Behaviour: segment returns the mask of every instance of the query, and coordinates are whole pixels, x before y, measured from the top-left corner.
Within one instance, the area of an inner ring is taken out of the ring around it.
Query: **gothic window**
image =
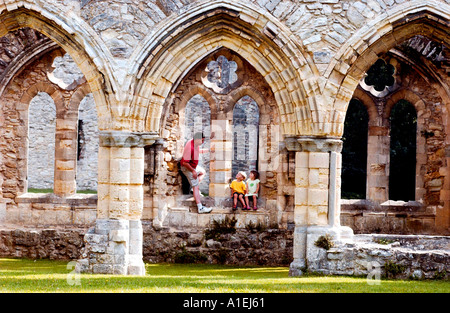
[[[368,131],[368,114],[364,105],[358,99],[351,99],[347,112],[344,125],[342,160],[342,184],[341,188],[342,198],[351,199],[366,199],[366,193],[367,159]]]
[[[78,122],[77,159],[77,176],[76,174],[77,191],[91,192],[97,190],[97,175],[98,153],[98,135],[97,114],[95,105],[92,94],[88,94],[81,102],[79,106]]]
[[[203,132],[206,138],[204,144],[200,147],[209,151],[210,147],[210,129],[211,111],[208,103],[201,95],[195,95],[187,102],[185,110],[185,130],[184,137],[185,143],[189,140],[191,140],[196,132]],[[206,171],[205,177],[200,184],[200,191],[204,194],[209,194],[209,176],[210,156],[209,152],[199,156],[199,166],[203,167]]]
[[[255,100],[248,96],[243,96],[236,104],[233,110],[233,126],[232,130],[233,136],[233,147],[232,176],[233,179],[239,171],[245,171],[248,177],[250,170],[257,170],[258,166],[258,146],[259,112],[258,106]]]
[[[221,55],[217,59],[216,61],[212,61],[207,64],[205,71],[207,74],[202,79],[203,84],[209,88],[213,89],[216,93],[220,93],[222,94],[228,92],[233,83],[234,83],[239,79],[236,73],[237,69],[237,63],[233,61],[229,61],[225,56]]]
[[[402,100],[395,104],[391,111],[390,120],[390,164],[389,187],[389,199],[394,200],[402,200],[404,201],[415,200],[415,187],[416,165],[416,143],[417,121],[417,114],[414,106],[407,101]]]
[[[55,140],[56,120],[56,108],[53,99],[47,93],[39,92],[31,101],[29,106],[28,133],[28,176],[27,178],[29,191],[44,192],[52,192],[54,181]]]

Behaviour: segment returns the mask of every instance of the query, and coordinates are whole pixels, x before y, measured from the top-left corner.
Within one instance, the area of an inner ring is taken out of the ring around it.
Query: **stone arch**
[[[207,89],[207,88],[200,84],[196,84],[186,89],[184,89],[182,94],[179,100],[174,102],[175,106],[175,111],[180,112],[180,117],[184,122],[184,109],[189,100],[196,95],[199,95],[205,99],[208,103],[212,114],[216,114],[217,110],[217,102],[212,92]],[[161,127],[164,128],[166,123],[167,114],[163,114],[161,118]]]
[[[56,143],[55,136],[56,138],[56,127],[57,121],[58,111],[63,109],[64,105],[64,101],[61,93],[53,86],[44,82],[40,82],[30,87],[23,95],[19,102],[19,107],[26,108],[27,114],[23,115],[25,120],[25,126],[28,130],[30,128],[29,119],[29,108],[32,101],[39,93],[44,93],[51,97],[52,100],[55,107],[55,131],[51,133],[54,135],[53,142]],[[22,173],[26,176],[24,177],[19,177],[18,180],[22,179],[27,181],[29,176],[29,166],[27,166],[27,171]],[[43,190],[44,189],[54,189],[54,185],[55,181],[52,176],[52,186],[44,186]],[[28,139],[25,148],[27,151],[26,155],[29,155],[29,144]],[[54,164],[55,162],[54,148],[51,154],[52,154],[51,161],[52,159]],[[23,189],[22,192],[27,192],[25,191],[29,188],[28,183],[24,191]],[[52,170],[51,174],[54,175],[56,171]],[[32,185],[31,187],[36,188],[37,186]],[[55,143],[52,147],[55,148]],[[55,164],[51,167],[54,168]],[[28,159],[27,162],[28,165]]]
[[[94,97],[99,116],[99,127],[102,129],[109,129],[115,127],[107,94],[113,94],[114,82],[108,79],[109,75],[103,75],[100,71],[112,72],[106,62],[102,61],[108,57],[103,50],[95,42],[96,38],[98,43],[102,41],[91,31],[87,24],[71,15],[70,20],[61,21],[62,14],[57,17],[51,13],[43,10],[40,12],[19,6],[11,11],[3,10],[0,16],[0,36],[4,36],[9,32],[21,28],[28,27],[36,30],[48,37],[67,52],[78,66],[86,78]],[[93,45],[89,50],[84,49],[85,45],[78,41],[77,36],[72,35],[73,33],[77,34],[79,38],[84,38]],[[42,10],[37,7],[33,7],[37,10]],[[81,34],[80,31],[87,32]]]
[[[424,195],[425,191],[424,179],[420,172],[422,167],[426,164],[427,160],[426,151],[424,147],[426,146],[426,138],[420,134],[426,130],[423,128],[424,122],[424,117],[425,103],[420,97],[411,91],[406,89],[401,89],[390,96],[386,103],[383,119],[389,123],[389,117],[391,116],[391,112],[396,103],[402,100],[406,100],[415,108],[417,116],[417,123],[416,144],[417,148],[416,153],[416,159],[415,196],[415,200],[422,201],[422,196]]]
[[[273,24],[269,18],[258,12],[245,8],[246,12],[251,12],[262,20],[256,24],[254,18],[233,9],[242,5],[225,3],[220,1],[207,6],[202,10],[197,11],[198,7],[193,12],[189,11],[180,17],[175,25],[165,31],[165,37],[161,38],[157,46],[151,46],[146,54],[138,57],[142,61],[138,76],[137,96],[132,105],[132,115],[136,120],[135,129],[145,128],[146,131],[156,132],[160,131],[160,121],[165,101],[177,80],[185,75],[204,57],[221,48],[228,48],[245,58],[265,79],[274,93],[282,119],[283,134],[310,134],[321,127],[318,119],[313,119],[318,124],[313,126],[312,112],[318,113],[315,82],[315,72],[301,52],[302,48],[288,36],[290,32],[280,25]]]
[[[181,126],[185,124],[185,108],[188,103],[194,96],[198,95],[202,97],[208,103],[210,110],[211,117],[214,117],[217,113],[217,100],[214,96],[212,92],[207,89],[207,88],[200,84],[196,84],[182,90],[182,94],[180,98],[174,101],[169,105],[174,105],[174,109],[179,115],[179,124],[180,128],[179,131],[184,134],[183,130]],[[178,140],[176,149],[177,153],[177,157],[181,158],[182,151],[184,147],[184,142]],[[166,125],[167,119],[167,114],[164,114],[161,118],[162,129],[164,129]],[[162,137],[165,138],[165,136]]]
[[[28,46],[14,57],[0,76],[0,95],[2,95],[4,91],[7,87],[11,80],[24,68],[25,68],[38,58],[49,53],[58,48],[57,44],[48,38],[46,38],[34,42],[29,46]]]
[[[328,80],[325,89],[325,93],[335,97],[333,122],[333,133],[341,137],[343,130],[342,126],[344,113],[355,89],[366,72],[382,53],[386,53],[396,45],[418,34],[424,35],[450,46],[450,40],[447,34],[449,30],[450,6],[432,0],[426,3],[422,1],[413,1],[407,8],[396,7],[380,17],[358,31],[344,44],[335,57],[335,61],[331,63],[326,72]]]
[[[411,91],[405,89],[401,89],[389,96],[389,98],[386,103],[386,107],[383,116],[384,119],[388,119],[392,110],[393,106],[401,100],[405,100],[409,102],[413,105],[417,112],[418,118],[423,118],[421,113],[425,108],[425,104],[423,100],[417,95]]]
[[[369,116],[369,126],[372,125],[376,126],[378,114],[375,103],[372,97],[370,96],[360,88],[357,88],[354,93],[352,98],[354,98],[360,101],[365,107]]]
[[[44,92],[48,94],[53,100],[55,104],[57,111],[64,108],[64,100],[62,94],[53,86],[47,83],[41,82],[32,86],[26,90],[23,95],[19,102],[21,104],[28,106],[31,100],[40,92]]]

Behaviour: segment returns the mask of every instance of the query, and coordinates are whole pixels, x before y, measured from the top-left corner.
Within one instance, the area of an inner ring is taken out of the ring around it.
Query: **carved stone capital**
[[[343,141],[337,138],[315,137],[298,136],[296,137],[287,137],[285,140],[286,144],[286,148],[290,151],[309,152],[341,152]]]
[[[99,145],[103,147],[142,147],[146,146],[153,145],[159,137],[156,133],[141,133],[137,132],[115,131],[99,131]]]

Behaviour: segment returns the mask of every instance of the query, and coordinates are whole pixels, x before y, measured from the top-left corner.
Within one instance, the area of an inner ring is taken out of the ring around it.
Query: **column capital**
[[[301,136],[295,136],[291,137],[288,137],[285,139],[287,151],[310,152],[341,152],[343,143],[341,139],[336,137],[323,137]]]
[[[157,133],[149,132],[138,132],[116,131],[99,131],[99,145],[102,147],[142,147],[146,146],[153,145],[159,137]]]

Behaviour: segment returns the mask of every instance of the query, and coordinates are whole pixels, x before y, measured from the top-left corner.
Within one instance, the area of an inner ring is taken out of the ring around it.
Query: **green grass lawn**
[[[378,292],[391,293],[450,293],[450,281],[381,280],[379,285],[368,285],[366,278],[309,275],[300,277],[288,277],[288,267],[242,267],[215,265],[195,264],[184,265],[178,264],[146,264],[146,275],[142,277],[128,276],[82,274],[77,277],[73,272],[73,267],[67,262],[61,261],[14,259],[0,259],[0,292],[22,293],[43,292],[67,292],[71,293],[84,292],[106,292],[191,293],[203,293],[207,292],[222,293],[236,292],[241,293],[314,293],[363,292],[374,293]]]

